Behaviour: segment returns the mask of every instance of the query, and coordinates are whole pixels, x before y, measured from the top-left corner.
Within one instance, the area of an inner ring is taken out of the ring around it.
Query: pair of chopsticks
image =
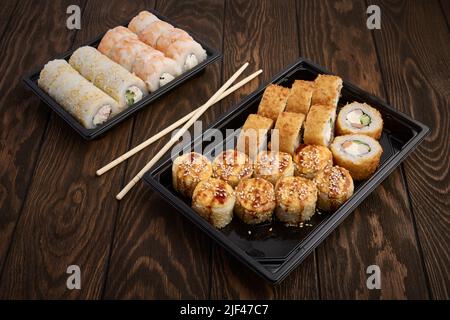
[[[177,121],[171,125],[132,149],[95,172],[99,176],[103,174],[140,151],[151,144],[183,124],[183,126],[157,154],[149,161],[127,185],[117,194],[116,199],[121,200],[137,183],[142,177],[179,139],[206,110],[213,105],[241,87],[262,73],[261,69],[245,78],[231,87],[231,85],[242,73],[248,66],[249,63],[245,63],[206,103]]]

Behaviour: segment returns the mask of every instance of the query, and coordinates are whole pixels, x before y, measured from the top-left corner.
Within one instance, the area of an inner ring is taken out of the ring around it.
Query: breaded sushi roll
[[[288,97],[285,111],[289,112],[300,113],[307,115],[309,111],[311,104],[312,95],[314,90],[314,81],[295,80],[292,86]]]
[[[295,175],[309,179],[313,179],[320,172],[324,170],[324,169],[333,165],[332,153],[329,149],[323,146],[313,145],[306,145],[302,144],[297,150],[293,158],[294,162],[295,170]]]
[[[236,201],[234,209],[234,213],[244,222],[248,224],[256,224],[272,220],[272,214],[276,204],[274,186],[269,182],[260,178],[251,178],[249,179],[244,179],[240,181],[235,190],[236,197]]]
[[[192,152],[178,157],[173,161],[172,170],[172,180],[174,189],[186,197],[191,198],[195,188],[200,181],[210,178],[212,175],[212,166],[210,161],[204,156],[198,153]]]
[[[268,118],[273,119],[271,120],[276,121],[280,113],[285,110],[287,100],[289,92],[289,88],[286,88],[275,84],[271,84],[266,87],[258,108],[258,115]]]
[[[147,11],[142,11],[132,19],[129,24],[128,27],[131,31],[137,34],[138,34],[153,22],[160,21],[160,19],[153,14]]]
[[[221,229],[230,223],[233,217],[233,211],[236,199],[233,188],[227,182],[214,178],[208,178],[208,179],[200,181],[195,188],[192,197],[192,208],[201,216],[216,228]]]
[[[97,49],[102,53],[110,57],[110,53],[113,48],[121,41],[125,39],[131,39],[138,40],[138,36],[131,31],[127,27],[119,26],[112,29],[108,30],[102,39]]]
[[[263,150],[266,145],[267,141],[267,136],[274,123],[272,119],[268,118],[258,115],[254,114],[250,114],[247,118],[242,128],[239,136],[237,142],[237,150],[246,154],[253,160],[261,150]]]
[[[330,75],[325,75],[321,74],[315,79],[314,84],[314,91],[312,97],[312,105],[320,104],[321,105],[327,105],[337,107],[343,84],[341,77]]]
[[[152,23],[145,27],[138,35],[140,40],[149,45],[155,48],[156,48],[157,43],[159,38],[164,34],[169,32],[175,28],[170,24],[164,21],[160,20]]]
[[[380,113],[374,108],[365,103],[353,102],[348,104],[341,109],[337,118],[336,127],[337,135],[356,134],[364,134],[378,140],[381,135],[383,127],[383,121]]]
[[[331,166],[320,172],[314,180],[318,191],[317,207],[325,211],[333,211],[340,207],[341,205],[353,195],[354,187],[353,180],[348,170],[338,166]]]
[[[236,187],[240,180],[252,177],[253,171],[253,166],[252,162],[246,154],[238,151],[230,149],[223,152],[217,156],[214,160],[212,164],[213,168],[213,176],[217,178],[221,179],[228,183],[233,187]]]
[[[368,136],[360,134],[350,134],[352,135],[337,136],[334,140],[330,148],[333,154],[335,163],[349,170],[351,175],[354,180],[363,180],[369,178],[375,171],[378,168],[382,152],[382,148],[378,141]]]
[[[91,129],[105,122],[114,114],[118,113],[120,110],[116,101],[83,77],[65,60],[56,59],[51,61],[46,64],[40,73],[38,81],[38,85],[44,90],[67,111],[73,115],[85,128]]]
[[[295,151],[300,144],[301,140],[301,133],[305,116],[303,113],[281,112],[276,122],[275,127],[272,134],[271,147],[272,151],[276,147],[274,141],[275,138],[278,137],[278,150],[284,152],[294,155]]]
[[[315,183],[311,180],[300,177],[289,176],[291,177],[282,177],[277,183],[275,189],[275,193],[277,206],[275,210],[275,214],[279,220],[293,226],[309,220],[314,215],[317,198],[317,189]]]
[[[328,147],[332,141],[334,136],[334,129],[336,114],[336,108],[331,106],[325,105],[313,105],[310,109],[305,122],[303,140],[305,144],[309,144],[320,145]]]
[[[267,151],[261,151],[257,156],[254,165],[254,177],[262,178],[270,182],[274,185],[281,177],[294,175],[294,166],[291,155],[287,153],[283,152]]]

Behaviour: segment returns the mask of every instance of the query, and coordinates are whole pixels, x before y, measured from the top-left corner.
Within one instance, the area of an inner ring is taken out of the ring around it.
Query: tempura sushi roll
[[[256,224],[272,220],[272,214],[276,204],[274,186],[269,182],[260,178],[251,178],[249,179],[244,179],[240,181],[235,190],[236,197],[236,201],[234,209],[235,214],[244,222],[248,224]]]
[[[230,149],[223,152],[217,156],[214,160],[212,164],[213,168],[213,176],[221,179],[229,183],[232,187],[236,187],[240,180],[252,177],[253,171],[253,166],[252,162],[246,154],[238,151]]]
[[[292,176],[288,177],[283,177],[276,183],[275,192],[277,206],[275,210],[275,214],[279,220],[293,226],[309,220],[314,215],[317,198],[317,189],[315,184],[313,181],[300,177],[295,177]]]
[[[149,45],[155,48],[156,48],[158,40],[162,35],[174,29],[174,27],[170,24],[164,21],[157,21],[150,24],[143,29],[138,35],[140,40]]]
[[[337,76],[329,75],[325,75],[321,74],[315,79],[314,84],[314,89],[312,97],[312,105],[318,104],[323,105],[327,105],[337,107],[343,83],[341,78]]]
[[[276,121],[280,113],[285,110],[287,100],[289,92],[289,88],[286,88],[275,84],[271,84],[266,87],[258,108],[258,114],[265,117]]]
[[[314,82],[310,81],[299,80],[295,80],[292,86],[288,97],[285,111],[289,112],[300,113],[307,115],[309,111],[311,104],[312,95],[314,90]]]
[[[204,156],[198,153],[192,152],[178,157],[173,161],[172,170],[172,180],[174,189],[186,197],[191,198],[195,188],[200,181],[210,178],[212,174],[212,166],[210,161]]]
[[[157,42],[156,48],[164,53],[168,57],[174,59],[184,72],[193,68],[202,62],[207,59],[207,54],[205,50],[199,43],[192,39],[188,39],[184,37],[177,39],[179,35],[172,32],[170,32],[166,39],[163,35]]]
[[[334,140],[330,148],[333,154],[335,163],[349,170],[351,175],[354,180],[363,180],[369,178],[375,171],[378,168],[382,152],[382,148],[378,141],[369,136],[358,134],[350,134],[352,135],[337,136]]]
[[[325,169],[325,168],[333,165],[333,160],[331,151],[327,148],[323,146],[313,145],[306,145],[302,144],[297,150],[293,158],[295,169],[295,175],[303,177],[309,179],[313,179],[317,174]]]
[[[138,40],[138,36],[131,31],[127,27],[119,26],[112,29],[108,30],[102,39],[97,49],[102,53],[110,57],[110,53],[115,46],[121,41],[125,39],[131,39]]]
[[[254,176],[265,179],[275,185],[278,180],[282,177],[287,176],[294,176],[294,166],[291,155],[287,153],[283,152],[267,151],[261,151],[257,156],[254,165]]]
[[[301,133],[305,116],[303,113],[281,112],[276,122],[275,127],[272,133],[271,140],[271,150],[276,149],[276,144],[274,140],[278,138],[278,150],[293,155],[300,144],[301,140]]]
[[[128,25],[128,28],[133,32],[137,34],[138,34],[142,31],[153,22],[160,21],[160,19],[153,14],[147,11],[142,11],[132,19]]]
[[[338,166],[331,166],[333,167],[328,167],[324,170],[320,172],[314,180],[318,191],[317,207],[325,211],[333,211],[340,207],[341,205],[353,195],[354,187],[353,180],[348,170]]]
[[[38,85],[42,88],[66,110],[70,113],[86,128],[91,129],[105,122],[114,114],[119,112],[119,107],[115,100],[99,89],[93,84],[84,78],[64,60],[55,59],[49,62],[45,65],[40,74],[38,81]]]
[[[259,152],[265,148],[267,141],[267,136],[269,131],[273,126],[273,120],[265,117],[254,114],[250,114],[247,118],[242,128],[239,136],[237,142],[237,150],[243,152],[248,155],[251,159],[255,158]]]
[[[348,104],[341,109],[337,118],[336,127],[337,135],[356,134],[362,134],[370,136],[375,139],[379,139],[381,135],[383,127],[383,121],[380,113],[374,108],[365,103],[353,102]]]
[[[334,136],[334,129],[336,114],[336,108],[331,106],[325,105],[313,105],[310,109],[305,122],[303,140],[305,144],[309,144],[320,145],[328,147],[332,141]]]

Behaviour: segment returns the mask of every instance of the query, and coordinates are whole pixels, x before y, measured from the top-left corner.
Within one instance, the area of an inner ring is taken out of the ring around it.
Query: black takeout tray
[[[371,178],[365,181],[355,183],[354,195],[334,213],[316,212],[309,224],[301,228],[286,227],[275,219],[273,222],[255,226],[246,225],[235,216],[231,223],[223,229],[217,230],[190,208],[190,200],[182,197],[173,189],[171,181],[171,160],[168,156],[154,168],[145,174],[144,180],[168,202],[242,262],[267,280],[274,283],[280,282],[295,268],[396,168],[407,155],[413,151],[430,131],[426,126],[389,106],[384,102],[351,84],[344,81],[340,106],[352,101],[366,102],[380,111],[384,121],[384,127],[380,143],[383,148],[380,166]],[[249,114],[256,112],[266,84],[248,96],[239,104],[209,127],[219,129],[224,133],[226,128],[235,130],[241,127]],[[294,80],[314,80],[317,75],[329,72],[302,58],[270,81],[290,88]],[[212,146],[207,137],[203,144],[200,137],[191,144],[204,150],[205,145]],[[225,140],[236,139],[232,135]],[[202,136],[208,137],[207,129]]]
[[[149,94],[140,101],[132,105],[106,122],[93,129],[87,129],[73,116],[68,112],[50,96],[43,90],[39,87],[37,83],[40,73],[44,66],[43,65],[33,72],[23,78],[26,85],[45,103],[86,140],[91,140],[98,137],[126,119],[139,110],[146,106],[174,88],[195,76],[207,66],[221,57],[220,53],[209,46],[191,32],[188,33],[207,51],[207,59],[192,69],[185,72],[166,85]],[[81,46],[87,45],[97,48],[101,40],[106,32],[100,35],[93,40]],[[160,19],[169,23],[177,27],[177,25],[156,11],[151,9],[147,9]],[[54,59],[63,59],[68,60],[77,47]],[[127,26],[131,19],[121,25]]]

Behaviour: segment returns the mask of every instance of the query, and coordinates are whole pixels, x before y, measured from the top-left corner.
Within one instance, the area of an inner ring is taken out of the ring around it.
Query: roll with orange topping
[[[327,167],[333,165],[332,158],[332,154],[328,148],[322,146],[314,145],[305,145],[303,144],[298,147],[294,156],[295,171],[295,175],[310,179],[313,179],[319,172],[323,170]]]
[[[353,180],[348,170],[342,167],[336,166],[328,167],[319,173],[314,180],[318,190],[317,207],[325,211],[333,211],[337,209],[347,200],[353,195],[354,187]]]
[[[282,177],[287,176],[294,176],[294,166],[291,155],[285,152],[265,151],[261,151],[257,156],[254,165],[254,173],[255,177],[263,178],[275,185],[278,180]]]

